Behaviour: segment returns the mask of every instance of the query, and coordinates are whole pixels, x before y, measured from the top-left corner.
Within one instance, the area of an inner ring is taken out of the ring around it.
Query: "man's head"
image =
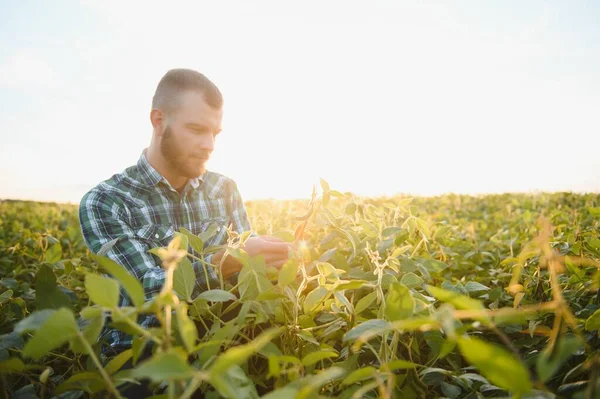
[[[165,172],[173,177],[179,177],[192,178],[201,175],[205,169],[205,164],[213,150],[216,136],[221,130],[222,110],[223,101],[221,93],[215,85],[202,74],[196,71],[187,69],[174,69],[167,72],[160,81],[156,89],[152,103],[151,120],[153,127],[153,138],[151,146],[155,147],[153,152],[159,152],[167,170]]]

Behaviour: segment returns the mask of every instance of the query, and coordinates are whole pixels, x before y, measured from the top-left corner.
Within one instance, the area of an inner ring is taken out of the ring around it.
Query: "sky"
[[[0,147],[0,197],[77,203],[91,187],[136,163],[143,149],[149,145],[152,131],[149,119],[151,99],[159,79],[171,68],[193,68],[203,73],[219,87],[224,97],[223,129],[207,168],[235,179],[244,200],[267,198],[309,198],[313,187],[323,177],[334,189],[366,196],[421,195],[556,191],[600,192],[600,3],[596,1],[327,1],[179,1],[165,2],[105,0],[0,1],[0,112],[2,143]]]

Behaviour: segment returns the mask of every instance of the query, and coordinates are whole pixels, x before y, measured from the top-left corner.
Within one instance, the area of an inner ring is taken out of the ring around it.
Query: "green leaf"
[[[291,398],[295,398],[298,392],[298,390],[294,388],[286,386],[286,387],[279,388],[266,394],[262,396],[261,395],[261,399],[274,399]]]
[[[97,304],[104,307],[113,308],[117,307],[119,299],[119,285],[117,281],[111,278],[107,278],[97,275],[91,274],[87,274],[85,278],[85,285],[87,293],[92,301]]]
[[[341,283],[336,287],[335,291],[348,290],[359,289],[363,287],[364,285],[368,283],[367,281],[363,280],[352,280],[352,281]]]
[[[298,336],[304,340],[318,346],[320,345],[318,341],[315,339],[313,335],[310,331],[301,330],[298,332]]]
[[[10,289],[0,294],[0,305],[6,302],[12,298],[13,292],[14,291]]]
[[[46,265],[41,265],[36,275],[36,310],[49,309],[58,309],[62,307],[72,308],[72,305],[67,295],[58,288],[56,282],[56,277],[52,269]]]
[[[237,300],[237,297],[233,294],[227,291],[219,289],[212,289],[214,290],[205,291],[198,295],[197,298],[201,298],[213,302],[224,302],[232,300]]]
[[[377,373],[377,369],[371,366],[360,368],[354,371],[349,375],[342,381],[342,385],[348,385],[371,378]]]
[[[62,256],[62,248],[60,243],[54,243],[53,245],[48,248],[44,255],[44,258],[45,262],[51,263],[55,263],[61,260]]]
[[[218,357],[212,366],[209,371],[211,375],[216,375],[224,372],[234,365],[239,365],[247,361],[248,358],[254,353],[258,351],[273,339],[278,336],[284,331],[284,327],[267,329],[252,341],[246,344],[234,347],[229,349]]]
[[[385,301],[386,304],[385,309],[385,314],[389,321],[395,321],[409,318],[413,315],[414,307],[414,300],[409,289],[400,283],[392,283],[389,288]]]
[[[203,240],[194,234],[190,231],[182,227],[178,230],[187,237],[189,244],[195,252],[199,254],[203,254],[204,250],[204,244]]]
[[[458,398],[462,391],[461,388],[455,385],[447,383],[443,381],[441,383],[441,389],[445,396],[452,399]]]
[[[529,392],[532,388],[532,384],[529,378],[529,373],[522,363],[511,354],[503,348],[483,341],[475,338],[458,338],[458,344],[460,351],[469,363],[477,367],[480,371],[489,381],[498,386],[516,393],[520,395]]]
[[[119,371],[124,364],[130,359],[132,358],[132,349],[128,349],[123,351],[114,357],[108,362],[104,368],[108,375],[112,375]]]
[[[387,321],[379,319],[372,319],[367,321],[366,321],[353,328],[345,334],[343,338],[343,342],[352,341],[359,339],[363,335],[374,331],[379,332],[379,331],[383,332],[390,328],[391,324]]]
[[[423,279],[422,279],[414,273],[411,272],[404,274],[401,280],[401,284],[402,284],[409,288],[413,288],[420,287],[423,283]]]
[[[173,348],[166,352],[156,353],[153,357],[146,361],[139,364],[132,372],[132,376],[136,378],[148,378],[156,382],[179,380],[188,378],[192,376],[194,371],[187,363],[187,354],[179,348]]]
[[[359,314],[366,309],[376,300],[377,296],[377,292],[374,291],[366,295],[358,301],[355,307],[355,314],[357,315]]]
[[[185,347],[190,354],[194,349],[195,344],[198,338],[198,331],[193,321],[189,317],[187,313],[187,306],[181,302],[176,308],[176,315],[178,326],[179,333]]]
[[[600,330],[600,309],[599,309],[587,319],[585,324],[585,328],[587,331],[591,331]]]
[[[131,300],[136,307],[140,307],[144,305],[145,301],[143,288],[139,281],[132,275],[127,272],[121,265],[104,256],[92,255],[92,258],[99,264],[102,269],[117,279],[120,284],[128,294]]]
[[[437,299],[441,301],[451,303],[456,309],[467,310],[481,310],[485,309],[481,301],[474,299],[464,295],[459,294],[455,292],[436,287],[429,285],[426,286],[427,291]]]
[[[20,321],[16,324],[14,328],[14,332],[21,334],[29,332],[37,331],[46,321],[49,318],[57,311],[53,309],[45,309],[36,311],[26,318]]]
[[[174,273],[173,280],[173,288],[180,298],[190,302],[192,301],[192,295],[194,290],[196,278],[194,270],[190,260],[186,257],[181,260]]]
[[[297,259],[290,259],[284,264],[279,272],[278,281],[278,286],[284,287],[292,283],[296,278],[298,270],[298,264]]]
[[[600,207],[588,207],[588,210],[591,216],[597,217],[600,216]]]
[[[319,351],[315,352],[312,352],[308,354],[302,358],[302,364],[305,366],[310,366],[324,359],[335,357],[339,356],[337,352],[333,351]]]
[[[212,223],[207,229],[198,235],[198,237],[204,242],[202,243],[207,243],[217,232],[220,226],[216,223]]]
[[[366,220],[362,219],[361,218],[359,222],[363,230],[364,234],[365,233],[367,237],[374,238],[378,238],[379,236],[379,232],[377,228],[371,223]]]
[[[564,362],[579,349],[582,347],[580,339],[575,336],[570,336],[558,340],[558,346],[554,352],[550,346],[540,354],[537,358],[536,365],[537,372],[542,382],[545,382],[552,377]]]
[[[466,283],[464,287],[469,293],[476,292],[488,291],[491,289],[490,288],[482,284],[475,281],[470,281]]]
[[[311,313],[315,307],[316,308],[329,294],[329,291],[325,287],[319,286],[307,294],[303,305],[304,313],[307,314]]]
[[[105,324],[105,315],[101,308],[94,307],[86,307],[80,312],[84,320],[88,320],[88,323],[85,327],[82,332],[84,339],[89,343],[93,345],[97,340]],[[80,339],[70,341],[71,349],[74,351],[80,353],[87,354],[87,348],[82,343]]]
[[[428,272],[431,273],[437,274],[448,268],[449,266],[445,263],[435,259],[426,259],[423,261],[423,265]]]
[[[255,257],[251,258],[248,264],[243,266],[238,276],[240,297],[243,301],[248,300],[254,300],[260,293],[271,290],[274,287],[266,276],[266,266],[264,261],[264,257]]]
[[[0,362],[0,374],[9,373],[21,373],[28,370],[35,369],[40,369],[44,366],[34,365],[28,365],[23,362],[19,357],[13,357],[9,359]]]
[[[65,381],[60,384],[56,389],[56,394],[60,394],[68,391],[75,390],[81,390],[92,393],[97,392],[103,389],[105,385],[104,381],[99,373],[95,372],[81,372],[73,375]]]
[[[69,309],[61,308],[52,314],[42,325],[34,336],[28,341],[23,350],[23,356],[33,358],[37,360],[50,351],[62,345],[74,337],[78,332],[77,327],[73,313]]]
[[[312,394],[318,390],[324,385],[330,381],[337,378],[341,377],[345,374],[345,370],[340,367],[331,367],[324,370],[303,380],[302,388],[297,395],[295,399],[304,399],[309,398],[313,396]]]
[[[400,359],[398,359],[382,365],[381,365],[380,369],[386,371],[388,370],[391,371],[402,369],[410,369],[415,368],[420,365],[406,360]]]

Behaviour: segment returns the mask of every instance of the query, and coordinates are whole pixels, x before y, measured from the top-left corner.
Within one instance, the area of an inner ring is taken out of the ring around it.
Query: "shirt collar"
[[[139,159],[137,163],[138,169],[141,175],[142,182],[150,186],[154,186],[163,180],[168,184],[168,182],[149,162],[146,157],[146,153],[147,149],[144,149],[141,154]],[[203,173],[203,174],[197,177],[189,179],[188,182],[194,189],[198,188],[204,180],[206,172]]]

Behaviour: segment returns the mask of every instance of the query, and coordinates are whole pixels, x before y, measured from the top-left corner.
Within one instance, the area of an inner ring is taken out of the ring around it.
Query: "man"
[[[223,106],[222,95],[216,86],[201,73],[186,69],[175,69],[167,72],[158,84],[153,100],[150,120],[153,130],[150,146],[144,150],[136,164],[102,182],[85,194],[80,203],[79,214],[84,240],[91,252],[98,253],[103,245],[117,240],[105,255],[121,265],[142,283],[147,301],[160,292],[165,280],[165,273],[158,258],[148,252],[150,248],[167,245],[181,226],[197,235],[216,222],[218,228],[217,233],[205,245],[220,245],[226,242],[228,225],[240,234],[251,229],[244,204],[234,181],[222,175],[205,169],[205,165],[214,149],[215,140],[221,129]],[[246,242],[244,248],[250,256],[263,255],[268,266],[280,268],[287,260],[288,244],[277,238],[253,234]],[[132,346],[132,337],[115,329],[107,329],[103,337],[107,344],[103,348],[103,355],[110,357]],[[208,282],[199,260],[193,264],[196,275],[196,287],[199,291],[219,287],[218,268],[209,267]],[[233,284],[242,265],[229,255],[222,266],[223,279],[229,279]],[[218,266],[224,254],[223,250],[203,258],[207,262]],[[158,325],[155,316],[146,316],[140,321],[143,328]],[[120,306],[130,306],[129,299],[121,295]]]

